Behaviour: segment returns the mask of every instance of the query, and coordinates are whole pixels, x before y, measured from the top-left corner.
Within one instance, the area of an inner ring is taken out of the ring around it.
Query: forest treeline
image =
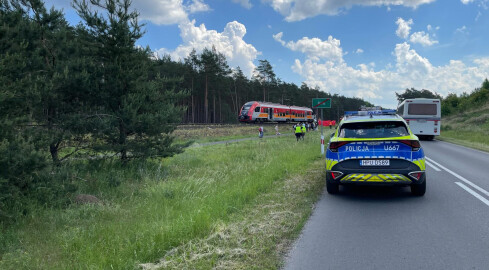
[[[283,81],[276,76],[268,60],[260,60],[253,76],[249,79],[239,67],[230,67],[224,55],[211,47],[199,52],[194,51],[180,61],[174,61],[168,56],[156,57],[149,47],[143,48],[136,43],[144,34],[144,26],[138,20],[138,13],[130,10],[130,0],[75,0],[72,4],[82,21],[74,26],[69,24],[61,11],[47,8],[42,0],[0,0],[0,222],[25,211],[30,203],[52,206],[60,196],[65,198],[77,190],[69,168],[82,160],[96,165],[105,160],[119,159],[123,165],[130,160],[171,156],[182,151],[186,145],[175,144],[172,134],[178,123],[236,123],[239,110],[246,101],[257,100],[310,107],[312,97],[333,97],[333,108],[325,111],[325,119],[338,119],[344,110],[354,110],[367,103],[360,99],[328,94],[304,84],[300,86]]]
[[[401,93],[395,93],[399,103],[406,99],[417,98],[436,98],[441,100],[442,104],[441,109],[442,117],[448,116],[481,107],[489,103],[489,81],[486,77],[481,86],[481,87],[476,88],[469,93],[468,92],[464,92],[458,95],[454,93],[451,93],[444,97],[435,92],[430,91],[425,89],[419,90],[413,88],[407,89]]]

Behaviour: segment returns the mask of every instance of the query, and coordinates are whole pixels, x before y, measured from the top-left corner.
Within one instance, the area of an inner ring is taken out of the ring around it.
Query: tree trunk
[[[194,97],[193,93],[194,95],[194,79],[192,76],[191,86],[191,90],[192,96],[191,94],[192,108],[192,112],[191,110],[192,118],[192,123],[195,123],[195,110]]]
[[[230,90],[230,94],[232,101],[232,110],[234,114],[236,111],[236,104],[234,98],[234,93],[233,95],[232,90]]]
[[[192,123],[195,123],[195,108],[194,99],[194,95],[192,95],[191,98],[192,105],[192,109],[191,113]]]
[[[205,123],[208,123],[208,91],[208,77],[206,74],[205,79],[205,90],[204,107]]]
[[[59,158],[59,147],[60,143],[59,141],[57,142],[52,142],[50,145],[50,152],[52,159],[53,163],[56,165],[58,165],[60,161]]]
[[[212,121],[213,120],[212,122],[214,123],[218,122],[216,120],[216,97],[214,92],[213,97],[213,117]]]
[[[232,105],[236,105],[234,107],[234,109],[237,116],[239,114],[238,105],[238,100],[236,86],[236,81],[234,81],[234,93],[235,95],[233,99],[233,103],[234,102],[236,103]],[[233,97],[232,93],[231,96]]]
[[[119,144],[121,148],[120,149],[121,159],[122,161],[126,161],[127,160],[127,156],[126,141],[126,135],[124,125],[122,121],[123,120],[119,120]]]
[[[266,96],[265,87],[263,87],[263,99],[264,103],[266,100]]]
[[[219,123],[222,123],[222,106],[221,93],[218,94],[219,108]]]

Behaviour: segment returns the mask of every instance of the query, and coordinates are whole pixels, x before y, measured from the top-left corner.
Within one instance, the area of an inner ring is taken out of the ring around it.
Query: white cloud
[[[361,54],[365,51],[363,49],[359,48],[355,51],[355,53],[360,54]]]
[[[209,6],[206,4],[201,1],[203,0],[193,0],[192,4],[188,6],[187,10],[188,9],[190,13],[204,12],[209,11],[211,10]]]
[[[410,35],[411,27],[413,22],[412,18],[407,21],[399,17],[396,22],[398,26],[396,33],[397,36],[403,39],[409,40],[412,44],[417,43],[423,46],[431,46],[439,42],[433,38],[427,33],[423,31],[415,32]],[[432,32],[433,28],[431,25],[427,25],[427,30]],[[437,30],[440,28],[438,27],[435,29]],[[432,34],[435,35],[435,33]]]
[[[417,54],[415,50],[410,49],[410,45],[406,43],[397,44],[395,48],[394,54],[396,57],[396,63],[397,73],[401,75],[410,77],[413,80],[420,79],[426,74],[430,73],[433,69],[431,64],[428,59],[424,58]]]
[[[140,13],[140,19],[150,21],[155,24],[160,25],[176,24],[188,21],[188,14],[192,13],[208,11],[210,10],[209,6],[202,1],[204,0],[195,0],[183,2],[183,0],[138,0],[136,1],[132,1],[132,8],[136,10]],[[57,8],[71,9],[70,2],[72,1],[62,0],[46,0],[47,7],[53,6]]]
[[[436,31],[440,29],[440,26],[432,27],[434,26],[428,25],[427,24],[427,29],[428,31],[432,31],[436,30]]]
[[[401,38],[406,39],[408,38],[411,28],[410,25],[412,25],[414,20],[410,19],[407,21],[401,18],[397,18],[399,19],[395,22],[397,23],[398,27],[396,31],[396,35]]]
[[[133,1],[133,7],[140,12],[141,19],[150,21],[155,24],[160,25],[176,24],[181,23],[188,21],[188,13],[194,13],[199,12],[206,11],[210,10],[209,6],[200,0],[194,0],[188,5],[184,5],[183,0],[140,0],[136,1]]]
[[[220,33],[214,30],[208,30],[204,24],[195,27],[195,20],[182,23],[179,26],[183,43],[174,50],[170,50],[163,48],[157,51],[158,55],[169,54],[174,60],[185,59],[194,48],[199,53],[205,48],[209,48],[215,47],[217,51],[223,53],[231,67],[240,66],[244,73],[250,77],[255,67],[253,62],[260,53],[256,49],[253,45],[246,43],[243,39],[246,33],[246,27],[242,24],[236,21],[230,22],[225,26],[224,30]]]
[[[418,43],[422,45],[423,46],[431,46],[438,43],[438,41],[431,38],[429,34],[424,32],[425,31],[419,31],[421,32],[416,32],[411,35],[410,38],[410,42],[413,43]]]
[[[328,40],[323,41],[318,38],[312,38],[304,37],[296,42],[290,41],[286,43],[286,42],[282,40],[283,33],[281,32],[273,36],[273,38],[284,46],[294,51],[298,51],[304,53],[308,58],[316,60],[323,59],[329,60],[335,62],[339,62],[343,61],[343,54],[342,49],[340,46],[340,41],[337,39],[335,39],[331,36],[328,37]]]
[[[249,0],[231,0],[235,3],[239,3],[242,6],[248,9],[251,9],[252,7],[252,5]]]
[[[466,34],[468,33],[468,30],[466,26],[465,25],[461,27],[456,29],[455,32],[455,33]]]
[[[276,11],[283,15],[287,21],[297,21],[323,14],[328,15],[335,15],[345,11],[356,5],[365,6],[404,6],[414,8],[416,8],[420,5],[430,3],[437,0],[317,0],[313,1],[309,0],[263,0],[270,4],[274,9]]]
[[[489,0],[461,0],[462,3],[466,5],[470,4],[471,3],[477,3],[477,6],[483,9],[487,9],[489,8],[488,6]],[[479,17],[479,16],[480,15],[476,16]],[[477,21],[477,18],[476,19]]]
[[[318,86],[324,91],[368,99],[373,103],[386,107],[395,108],[397,104],[395,97],[395,92],[402,92],[405,88],[429,89],[445,95],[451,92],[459,93],[470,91],[481,84],[485,77],[489,77],[489,58],[478,58],[468,65],[458,60],[451,60],[447,65],[433,66],[428,59],[418,54],[407,42],[396,44],[393,53],[395,65],[388,64],[384,69],[374,70],[376,64],[361,64],[354,67],[343,61],[333,61],[327,58],[322,59],[311,57],[306,52],[303,60],[295,59],[292,70],[302,76],[307,85]],[[282,40],[280,34],[280,38],[286,46],[290,43]]]

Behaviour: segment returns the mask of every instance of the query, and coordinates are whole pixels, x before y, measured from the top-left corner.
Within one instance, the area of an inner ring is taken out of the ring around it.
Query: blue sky
[[[158,54],[170,54],[174,60],[182,59],[194,48],[200,51],[205,47],[213,46],[226,55],[231,67],[241,66],[246,75],[251,76],[259,59],[266,59],[272,63],[277,76],[284,81],[299,84],[304,82],[313,87],[319,87],[322,91],[363,98],[377,105],[388,107],[396,107],[395,91],[400,92],[407,88],[428,89],[443,94],[469,92],[480,86],[483,80],[489,76],[489,0],[267,0],[133,0],[133,7],[139,11],[142,19],[146,24],[146,35],[138,41],[139,45],[148,46]],[[66,0],[47,0],[47,5],[63,10],[71,23],[75,24],[80,20]]]

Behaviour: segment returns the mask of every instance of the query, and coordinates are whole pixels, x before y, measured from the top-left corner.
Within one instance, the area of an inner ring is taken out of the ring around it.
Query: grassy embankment
[[[124,167],[117,163],[108,163],[97,166],[82,161],[73,176],[86,182],[80,193],[95,194],[104,204],[92,205],[73,205],[65,209],[39,209],[15,225],[3,230],[0,239],[0,269],[132,269],[143,263],[145,268],[192,268],[203,269],[215,267],[242,269],[255,268],[276,268],[280,266],[282,255],[291,240],[298,234],[323,186],[323,161],[319,153],[317,132],[306,137],[306,141],[297,143],[292,136],[242,142],[233,144],[191,148],[184,153],[169,159],[143,163],[133,163]]]
[[[489,151],[489,104],[488,104],[480,108],[470,111],[461,113],[442,118],[441,136],[438,139],[450,142],[485,151]]]

